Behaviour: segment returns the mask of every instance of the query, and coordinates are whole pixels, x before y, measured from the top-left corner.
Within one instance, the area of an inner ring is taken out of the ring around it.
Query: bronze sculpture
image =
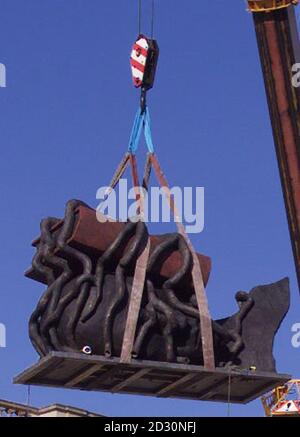
[[[110,357],[120,357],[134,267],[137,257],[148,235],[144,222],[108,223],[105,228],[96,222],[96,212],[80,201],[68,201],[64,221],[54,218],[47,218],[41,222],[41,236],[35,243],[37,249],[28,276],[46,283],[47,287],[30,319],[29,330],[31,341],[41,357],[52,351],[76,352],[89,353]],[[192,257],[184,240],[178,233],[151,237],[151,253],[148,264],[147,275],[132,356],[138,359],[203,365],[198,311],[191,280]],[[240,366],[244,367],[252,365],[263,371],[275,371],[272,349],[274,336],[289,307],[289,294],[288,279],[267,286],[257,287],[251,293],[239,292],[235,296],[239,307],[237,313],[227,319],[212,321],[216,367]],[[206,283],[210,269],[210,260],[202,255],[198,255]],[[87,242],[92,234],[95,241],[91,244]],[[268,325],[263,324],[266,318],[270,320]],[[84,215],[81,221],[79,211]]]

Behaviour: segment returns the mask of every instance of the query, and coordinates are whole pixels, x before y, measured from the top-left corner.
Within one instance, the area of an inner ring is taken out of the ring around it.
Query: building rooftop
[[[35,407],[5,400],[0,400],[0,417],[103,417],[102,415],[98,414],[82,409],[75,407],[59,404],[53,404],[45,407],[39,408]]]

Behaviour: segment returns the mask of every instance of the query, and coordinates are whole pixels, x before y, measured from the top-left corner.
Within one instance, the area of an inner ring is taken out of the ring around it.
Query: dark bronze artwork
[[[47,285],[30,319],[29,334],[33,345],[42,358],[53,351],[72,352],[102,356],[109,358],[120,357],[135,263],[148,237],[147,226],[142,221],[125,223],[113,222],[101,223],[97,221],[96,212],[80,201],[72,200],[67,203],[64,219],[48,218],[41,221],[41,236],[33,243],[36,249],[31,268],[26,275]],[[132,354],[134,359],[199,365],[203,365],[199,312],[191,279],[192,257],[185,241],[178,233],[150,237],[151,247],[142,301]],[[223,368],[233,367],[248,368],[253,365],[259,370],[272,372],[276,370],[272,351],[274,337],[289,307],[289,284],[287,278],[276,283],[256,287],[249,293],[240,290],[235,296],[237,307],[236,313],[224,319],[212,321],[216,367]],[[209,278],[211,263],[208,257],[198,254],[205,285]]]

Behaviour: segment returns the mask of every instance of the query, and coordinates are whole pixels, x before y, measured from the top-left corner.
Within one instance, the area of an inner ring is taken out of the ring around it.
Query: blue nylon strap
[[[138,148],[139,143],[142,130],[143,130],[148,150],[150,153],[154,153],[154,147],[152,139],[151,128],[151,120],[149,111],[147,106],[143,114],[140,108],[139,108],[136,115],[131,133],[128,150],[128,152],[134,155]]]
[[[146,107],[145,113],[144,128],[144,132],[145,138],[149,153],[154,153],[154,145],[152,139],[151,127],[151,123],[150,114],[148,108]]]

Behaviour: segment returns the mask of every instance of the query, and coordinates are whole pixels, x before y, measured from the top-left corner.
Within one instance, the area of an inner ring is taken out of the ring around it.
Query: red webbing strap
[[[137,208],[137,214],[143,214],[143,198],[140,192],[139,180],[137,168],[137,163],[135,155],[131,154],[130,153],[130,158],[131,170],[133,186],[135,190],[135,195],[138,207]]]
[[[116,170],[112,180],[107,190],[106,195],[109,196],[109,195],[114,188],[116,187],[124,173],[130,160],[130,154],[128,153],[126,153],[122,159],[122,160]]]
[[[151,155],[152,154],[148,153],[145,165],[144,172],[143,181],[142,185],[145,190],[148,191],[148,187],[151,174],[152,163],[151,162]]]
[[[150,250],[150,238],[148,237],[147,242],[143,250],[138,257],[135,269],[131,292],[124,335],[120,360],[121,363],[129,363],[132,358],[132,352],[134,345],[137,324],[140,311],[143,292],[145,284],[147,267]],[[140,191],[136,160],[135,156],[131,154],[130,159],[132,174],[133,184],[136,190],[136,199],[138,204],[137,213],[141,215],[141,220],[143,217],[144,207],[143,196]]]
[[[160,166],[155,154],[151,154],[151,161],[159,182],[166,195],[171,210],[174,215],[178,231],[184,238],[192,254],[193,262],[192,277],[199,310],[200,319],[201,335],[203,354],[204,366],[208,369],[212,371],[215,367],[214,351],[213,340],[212,326],[203,279],[201,268],[199,261],[192,244],[181,221],[179,214],[169,188],[168,183]]]

